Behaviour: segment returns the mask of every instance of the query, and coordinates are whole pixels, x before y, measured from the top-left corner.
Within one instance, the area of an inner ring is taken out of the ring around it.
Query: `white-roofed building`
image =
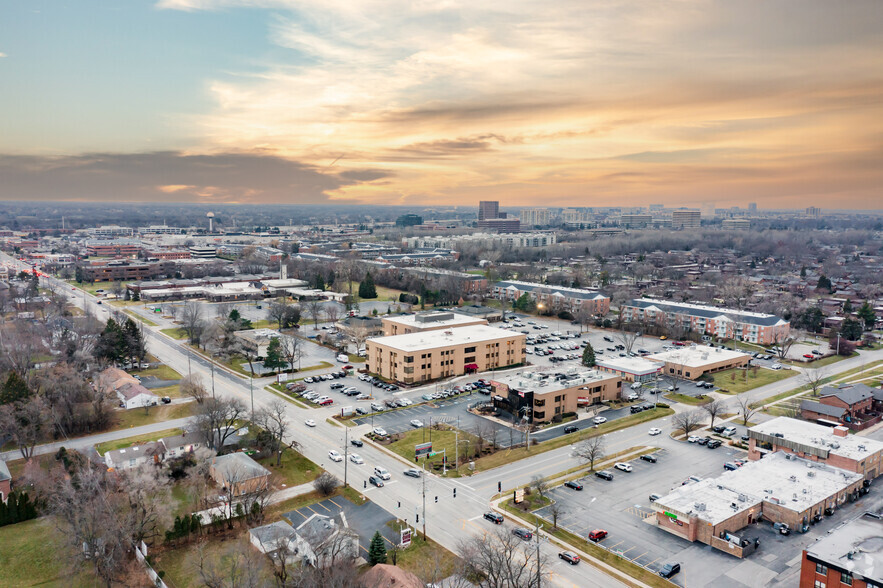
[[[601,371],[617,375],[625,381],[632,382],[649,382],[654,380],[658,374],[662,374],[664,364],[661,362],[651,361],[642,357],[602,357],[596,354],[596,368]]]
[[[744,367],[748,365],[751,356],[744,353],[727,349],[693,344],[646,356],[647,360],[664,363],[663,374],[691,380],[696,380],[704,375],[738,367]]]
[[[449,311],[428,311],[414,314],[385,316],[381,318],[384,336],[388,336],[428,331],[475,325],[487,325],[487,320]]]

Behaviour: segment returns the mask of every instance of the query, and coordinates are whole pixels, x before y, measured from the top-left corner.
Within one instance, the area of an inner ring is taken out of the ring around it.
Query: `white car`
[[[424,426],[424,424],[421,420],[417,419],[415,419],[410,421],[410,423],[413,427],[420,428]]]
[[[358,454],[352,453],[349,458],[352,463],[356,464],[362,464],[365,462],[364,461]]]
[[[649,435],[654,436],[661,434],[661,429],[654,427],[649,430]]]
[[[701,437],[694,435],[692,435],[688,437],[687,441],[690,443],[694,443],[698,442],[701,438]]]
[[[343,457],[338,451],[334,450],[330,450],[329,453],[329,457],[332,461],[337,462],[343,461]]]
[[[406,399],[400,399],[398,402],[400,407],[401,406],[409,406],[413,404],[412,400]]]
[[[781,370],[783,366],[780,364],[776,363],[772,365],[771,364],[771,369],[776,370]]]
[[[614,465],[614,468],[625,472],[632,472],[633,468],[631,464],[624,462],[619,462]]]
[[[382,437],[386,437],[387,436],[387,432],[383,428],[379,427],[375,427],[373,430],[373,433],[378,436]]]
[[[311,419],[309,419],[305,421],[305,425],[309,427],[314,427],[317,425],[316,424],[315,420]]]
[[[601,416],[598,416],[594,417],[593,422],[594,424],[599,425],[604,423],[607,421],[606,417]]]

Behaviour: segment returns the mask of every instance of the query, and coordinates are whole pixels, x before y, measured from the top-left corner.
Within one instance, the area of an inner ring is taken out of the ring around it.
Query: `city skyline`
[[[875,2],[804,2],[798,11],[773,3],[686,2],[660,5],[633,2],[541,4],[523,1],[490,8],[452,2],[435,3],[166,0],[122,4],[101,0],[68,6],[32,3],[0,7],[0,76],[9,90],[0,95],[4,132],[0,134],[0,199],[63,201],[337,204],[474,205],[480,200],[499,200],[504,208],[597,206],[744,207],[755,201],[759,208],[880,208],[881,44],[882,15]]]

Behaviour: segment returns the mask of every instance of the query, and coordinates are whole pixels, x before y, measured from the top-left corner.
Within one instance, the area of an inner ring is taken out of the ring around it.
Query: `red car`
[[[597,542],[607,537],[608,533],[606,530],[600,529],[595,529],[588,534],[588,539],[592,541]]]
[[[803,358],[810,359],[814,359],[814,356],[811,354],[803,354]]]
[[[328,398],[320,402],[319,405],[324,406],[333,404],[333,399]]]

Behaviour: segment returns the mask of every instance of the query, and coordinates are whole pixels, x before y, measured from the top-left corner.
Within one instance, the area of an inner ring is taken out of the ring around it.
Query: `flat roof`
[[[827,563],[831,566],[850,571],[853,575],[878,584],[883,583],[883,518],[870,514],[866,514],[836,528],[827,535],[820,538],[806,549],[807,556]]]
[[[685,367],[700,368],[710,364],[725,361],[730,361],[750,357],[744,353],[718,347],[700,346],[691,345],[645,356],[648,359],[681,365]]]
[[[525,338],[523,334],[485,325],[471,325],[458,327],[448,330],[439,330],[372,338],[368,339],[367,342],[394,348],[405,352],[426,349],[455,346],[471,342],[479,343],[501,339],[510,339]]]
[[[655,361],[651,361],[643,357],[611,357],[611,358],[596,356],[596,365],[614,370],[637,375],[643,375],[655,373],[663,367],[662,363]]]
[[[431,311],[429,312],[417,313],[413,314],[382,317],[382,320],[408,327],[424,329],[427,328],[450,327],[459,327],[468,324],[474,324],[478,321],[485,321],[483,319],[465,315],[450,311]]]
[[[558,391],[618,378],[618,376],[602,372],[598,370],[573,368],[563,371],[553,368],[536,369],[516,374],[512,374],[501,377],[494,377],[492,381],[504,384],[511,389],[519,391],[530,391],[539,394]],[[567,376],[566,378],[555,378],[559,374]]]
[[[778,417],[749,428],[749,436],[753,433],[771,436],[782,435],[782,439],[821,450],[855,460],[860,460],[883,450],[883,443],[864,436],[848,435],[844,437],[835,435],[831,427],[826,426],[788,417]]]
[[[701,519],[716,525],[755,505],[765,501],[799,513],[844,490],[851,485],[863,479],[862,475],[791,455],[784,452],[775,452],[757,461],[752,461],[733,471],[728,471],[717,477],[682,486],[656,501],[657,510],[673,510],[679,513],[695,515]]]

